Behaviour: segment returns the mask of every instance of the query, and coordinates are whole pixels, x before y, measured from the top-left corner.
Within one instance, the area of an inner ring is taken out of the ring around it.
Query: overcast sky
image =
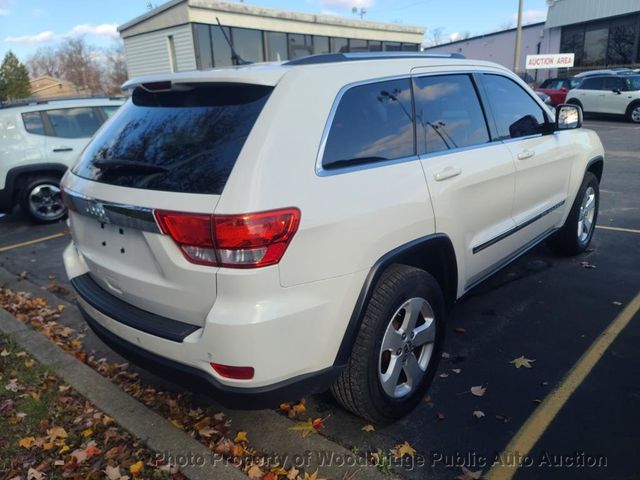
[[[119,38],[116,27],[147,11],[148,0],[0,0],[0,56],[11,49],[24,61],[41,46],[52,46],[72,36],[85,35],[90,43],[100,46],[109,46]],[[286,0],[248,0],[244,3],[291,10],[354,17],[351,11],[354,6],[366,9],[365,19],[376,21],[393,22],[424,26],[428,29],[443,28],[446,36],[454,39],[465,31],[474,35],[494,31],[509,24],[514,24],[518,0]],[[546,13],[545,0],[525,0],[525,24],[544,20]],[[158,0],[151,1],[155,6],[164,2]]]

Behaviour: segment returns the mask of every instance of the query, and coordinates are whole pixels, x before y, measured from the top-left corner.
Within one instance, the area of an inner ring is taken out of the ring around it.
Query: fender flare
[[[10,212],[14,207],[17,190],[17,180],[22,176],[26,174],[49,173],[59,174],[61,178],[68,169],[66,165],[59,163],[36,163],[27,165],[14,167],[7,172],[4,189],[0,191],[0,212]]]
[[[390,251],[377,260],[369,272],[361,289],[334,362],[334,366],[343,366],[347,363],[357,336],[369,300],[379,279],[388,266],[397,263],[411,265],[419,267],[415,262],[422,260],[424,264],[432,261],[442,266],[439,275],[435,275],[442,287],[447,307],[449,309],[456,300],[458,284],[457,263],[453,246],[448,236],[442,233],[436,233],[413,240]],[[441,255],[429,257],[428,252],[438,251]]]

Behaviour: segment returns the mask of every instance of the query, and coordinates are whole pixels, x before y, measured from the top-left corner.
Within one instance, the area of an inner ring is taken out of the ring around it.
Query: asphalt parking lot
[[[495,456],[503,453],[506,462],[526,442],[534,446],[514,478],[640,479],[640,368],[640,314],[627,309],[628,325],[619,323],[626,306],[631,303],[640,290],[640,126],[609,119],[589,119],[584,125],[599,132],[607,152],[598,224],[589,252],[569,259],[555,255],[546,245],[541,245],[468,294],[456,306],[450,318],[442,362],[429,396],[411,415],[396,424],[369,432],[362,431],[364,422],[340,409],[327,394],[307,399],[310,412],[327,419],[324,436],[352,450],[387,450],[406,440],[417,450],[415,465],[397,469],[397,473],[408,479],[450,479],[462,473],[461,467],[487,475]],[[61,262],[61,253],[69,240],[64,223],[42,226],[33,225],[19,212],[0,218],[0,267],[7,274],[44,288],[68,301],[74,299]],[[607,349],[590,349],[606,329],[622,329]],[[522,356],[534,360],[529,368],[517,368],[509,361]],[[576,389],[566,401],[553,390],[560,384],[560,392]],[[109,352],[97,339],[87,342],[103,353]],[[474,385],[487,388],[481,397],[469,392]],[[510,478],[496,469],[488,475],[492,478]],[[585,380],[562,380],[581,371]],[[544,398],[558,398],[555,411]]]

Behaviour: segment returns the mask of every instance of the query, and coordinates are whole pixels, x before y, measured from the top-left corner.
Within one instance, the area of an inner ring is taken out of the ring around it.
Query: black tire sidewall
[[[632,103],[627,107],[626,118],[629,122],[636,124],[640,124],[640,121],[637,122],[632,119],[632,113],[635,108],[640,107],[640,102],[636,101]]]
[[[580,187],[576,196],[570,212],[563,226],[558,233],[554,241],[555,244],[561,252],[570,255],[576,255],[584,251],[590,243],[594,233],[598,217],[600,196],[598,179],[593,173],[587,172]],[[592,229],[585,241],[580,242],[577,235],[577,228],[580,209],[585,193],[589,186],[593,187],[595,191],[595,202],[596,202]]]
[[[42,224],[49,223],[55,223],[65,218],[67,214],[67,210],[65,209],[63,214],[54,219],[45,219],[34,214],[31,210],[29,203],[29,196],[32,190],[38,186],[44,184],[51,184],[59,186],[60,182],[60,179],[55,177],[38,177],[27,180],[27,181],[22,189],[20,197],[20,207],[34,222]]]
[[[375,319],[376,327],[373,344],[370,346],[367,371],[369,376],[368,380],[369,394],[375,409],[384,417],[392,420],[402,417],[410,411],[421,401],[433,379],[437,370],[445,334],[445,306],[443,296],[437,281],[428,273],[416,269],[403,279],[401,284],[394,288],[381,314]],[[379,354],[383,338],[391,318],[405,301],[415,297],[421,297],[428,301],[434,312],[436,325],[436,336],[432,353],[425,375],[417,388],[403,399],[395,399],[387,395],[382,388],[378,376],[378,368]]]

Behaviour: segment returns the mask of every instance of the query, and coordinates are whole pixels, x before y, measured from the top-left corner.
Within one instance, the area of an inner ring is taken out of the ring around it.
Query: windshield
[[[220,194],[244,144],[273,87],[239,84],[211,84],[203,86],[185,86],[183,90],[154,93],[139,87],[134,90],[132,97],[97,134],[87,147],[72,173],[87,179],[120,186],[145,189],[191,193]]]

